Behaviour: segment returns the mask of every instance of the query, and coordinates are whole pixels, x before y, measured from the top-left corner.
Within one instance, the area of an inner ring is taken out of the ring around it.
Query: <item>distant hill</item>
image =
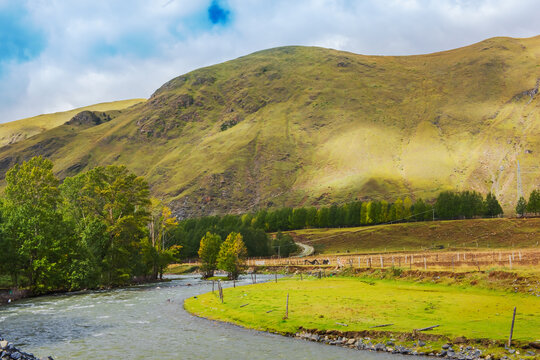
[[[494,38],[459,49],[419,56],[367,56],[316,47],[285,47],[266,50],[180,76],[163,85],[145,102],[107,116],[100,114],[105,120],[79,125],[80,121],[58,127],[0,149],[0,177],[16,162],[41,154],[53,159],[57,173],[63,177],[104,164],[124,164],[149,180],[154,195],[171,203],[177,214],[185,215],[237,212],[266,207],[326,204],[368,198],[393,200],[401,196],[431,198],[443,189],[472,189],[485,193],[492,190],[499,198],[506,211],[510,211],[516,203],[516,163],[521,162],[524,192],[528,193],[540,183],[538,155],[540,151],[540,105],[538,91],[540,84],[540,37],[526,39]]]
[[[11,144],[59,126],[65,123],[78,113],[85,110],[94,111],[98,111],[121,110],[138,103],[146,101],[145,99],[131,99],[125,100],[101,103],[74,109],[67,111],[41,115],[10,122],[6,123],[0,123],[0,146]]]

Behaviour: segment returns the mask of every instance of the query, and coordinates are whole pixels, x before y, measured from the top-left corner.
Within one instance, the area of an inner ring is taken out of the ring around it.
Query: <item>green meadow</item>
[[[301,327],[307,329],[353,331],[372,330],[375,325],[394,324],[380,329],[398,333],[409,333],[414,330],[435,325],[441,325],[429,331],[430,334],[442,335],[449,338],[464,337],[471,339],[484,339],[503,340],[508,338],[513,309],[517,306],[517,312],[513,339],[523,341],[533,341],[540,338],[540,298],[521,294],[468,287],[454,287],[436,284],[340,277],[317,279],[309,277],[302,280],[295,278],[260,284],[224,289],[224,304],[220,302],[217,293],[209,293],[187,299],[184,305],[187,311],[202,317],[228,322],[255,329],[283,333],[295,333]],[[289,318],[284,319],[287,294],[289,294]]]

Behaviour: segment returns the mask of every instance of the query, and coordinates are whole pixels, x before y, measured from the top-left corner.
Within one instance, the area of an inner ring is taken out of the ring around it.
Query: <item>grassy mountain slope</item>
[[[156,91],[148,101],[124,110],[110,121],[91,127],[72,127],[65,125],[0,149],[0,175],[12,164],[37,154],[44,154],[55,162],[57,171],[62,177],[101,164],[121,163],[149,179],[154,195],[170,202],[179,215],[244,211],[259,207],[339,202],[356,198],[384,198],[392,200],[405,193],[429,198],[444,189],[471,189],[496,192],[507,211],[514,206],[516,199],[516,160],[521,161],[524,189],[527,193],[540,182],[540,173],[535,172],[540,145],[540,118],[538,88],[540,84],[540,37],[526,39],[496,38],[455,50],[420,56],[367,56],[314,47],[288,47],[266,50],[210,67],[200,69],[171,80]]]
[[[2,146],[20,141],[28,138],[61,125],[69,120],[78,113],[85,110],[92,111],[103,111],[124,109],[135,104],[146,101],[143,99],[130,99],[128,100],[123,100],[96,104],[67,111],[41,115],[10,122],[0,124],[0,146]]]

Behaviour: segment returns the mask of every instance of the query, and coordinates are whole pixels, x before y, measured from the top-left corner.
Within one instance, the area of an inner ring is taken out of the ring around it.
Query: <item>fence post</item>
[[[285,315],[283,319],[286,320],[284,319],[288,319],[288,315],[289,299],[289,293],[287,293],[286,308],[286,310]]]
[[[383,259],[382,255],[380,255],[380,260],[381,268],[382,270],[384,266],[383,263]]]
[[[512,257],[513,256],[509,255],[509,266],[511,270],[512,268]]]
[[[513,314],[512,322],[511,325],[510,334],[508,342],[508,347],[511,347],[514,326],[516,313],[516,307],[514,307]]]

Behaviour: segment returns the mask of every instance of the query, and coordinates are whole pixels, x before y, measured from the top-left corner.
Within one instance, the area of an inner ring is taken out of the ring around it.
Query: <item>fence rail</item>
[[[285,266],[310,265],[311,261],[318,265],[322,265],[325,259],[328,266],[345,267],[380,268],[403,267],[414,269],[425,269],[441,267],[454,269],[461,267],[476,267],[480,269],[492,266],[512,268],[518,266],[540,266],[540,249],[522,249],[518,250],[482,251],[464,251],[442,252],[388,253],[349,255],[321,255],[302,258],[247,258],[247,266]]]

